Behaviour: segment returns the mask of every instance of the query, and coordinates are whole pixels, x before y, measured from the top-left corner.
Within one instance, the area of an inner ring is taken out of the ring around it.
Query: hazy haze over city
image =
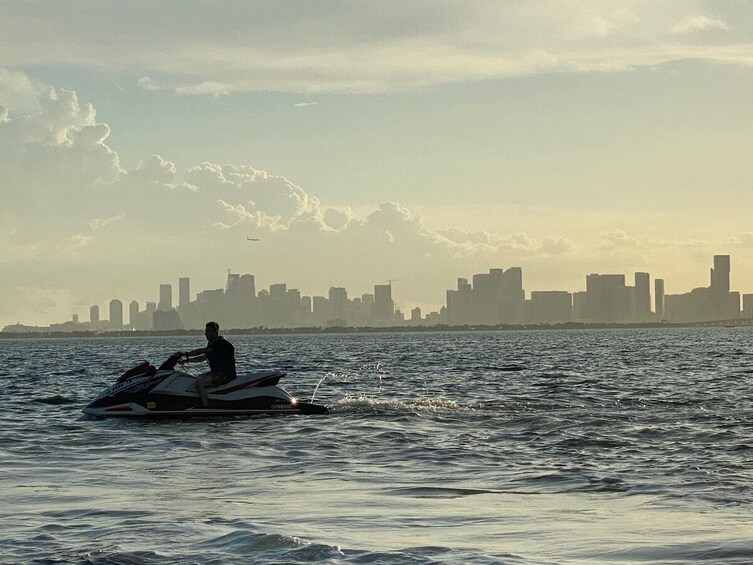
[[[155,301],[158,286],[190,275],[193,289],[221,288],[228,270],[255,274],[258,289],[281,281],[312,296],[338,285],[357,295],[394,278],[393,299],[404,308],[438,309],[456,279],[497,267],[522,266],[525,290],[583,290],[586,274],[647,272],[666,281],[666,292],[682,292],[708,284],[710,256],[732,254],[734,289],[753,293],[753,3],[741,1],[499,2],[158,2],[35,2],[3,1],[0,36],[0,324],[59,322],[111,299]]]

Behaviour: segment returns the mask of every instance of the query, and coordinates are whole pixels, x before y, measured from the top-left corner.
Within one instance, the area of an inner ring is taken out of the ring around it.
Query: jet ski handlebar
[[[173,370],[181,357],[185,354],[182,352],[176,352],[169,357],[164,361],[162,365],[159,366],[158,370]]]

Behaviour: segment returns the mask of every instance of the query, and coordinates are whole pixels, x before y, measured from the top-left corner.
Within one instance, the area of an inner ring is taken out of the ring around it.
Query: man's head
[[[206,323],[205,328],[205,335],[208,340],[214,339],[214,338],[218,337],[219,333],[219,323],[212,321]]]

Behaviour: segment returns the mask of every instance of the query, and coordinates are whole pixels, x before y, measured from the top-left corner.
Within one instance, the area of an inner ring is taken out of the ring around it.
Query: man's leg
[[[208,407],[208,398],[207,393],[205,387],[211,385],[215,377],[210,373],[205,373],[198,376],[196,383],[197,389],[199,393],[203,407]]]

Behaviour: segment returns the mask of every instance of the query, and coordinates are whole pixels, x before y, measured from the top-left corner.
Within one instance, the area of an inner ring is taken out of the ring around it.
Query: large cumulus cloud
[[[74,92],[37,84],[31,89],[31,81],[20,81],[12,75],[0,74],[0,107],[0,152],[3,156],[0,172],[0,184],[3,188],[3,206],[0,210],[0,219],[21,231],[30,231],[27,223],[19,221],[19,215],[25,212],[47,212],[47,222],[34,228],[42,231],[58,229],[62,221],[86,208],[92,200],[97,198],[96,190],[105,190],[119,180],[123,172],[117,154],[105,144],[110,131],[106,124],[97,122],[95,109],[89,104],[81,104]]]

